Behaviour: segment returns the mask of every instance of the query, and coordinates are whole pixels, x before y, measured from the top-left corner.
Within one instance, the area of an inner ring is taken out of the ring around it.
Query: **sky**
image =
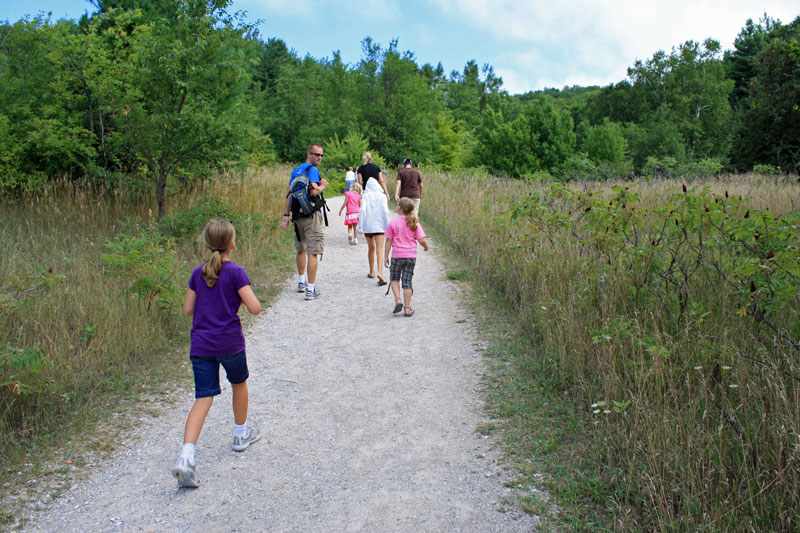
[[[688,40],[703,41],[710,37],[720,42],[723,49],[732,49],[734,39],[748,19],[759,20],[766,14],[787,24],[800,15],[798,0],[548,0],[269,0],[233,0],[228,11],[244,11],[249,22],[256,22],[262,39],[280,38],[301,57],[330,58],[334,51],[340,51],[343,62],[355,65],[363,57],[361,43],[366,36],[385,49],[396,38],[399,52],[411,51],[419,65],[441,63],[446,73],[462,71],[467,61],[474,60],[480,65],[489,64],[503,80],[503,88],[512,94],[547,88],[571,86],[607,85],[626,79],[628,67],[638,60],[646,60],[659,50],[669,51]],[[52,12],[52,19],[75,19],[96,8],[87,0],[0,0],[0,21],[14,22],[27,15]]]

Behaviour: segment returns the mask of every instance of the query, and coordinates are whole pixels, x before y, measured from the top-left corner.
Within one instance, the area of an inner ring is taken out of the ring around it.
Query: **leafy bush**
[[[359,134],[351,131],[346,134],[344,138],[340,140],[337,134],[323,144],[325,156],[324,161],[325,167],[331,169],[337,169],[341,170],[351,166],[355,169],[360,165],[362,156],[364,152],[369,151],[367,139],[363,137]],[[384,164],[377,152],[372,151],[373,161],[380,166]]]
[[[593,180],[597,179],[599,170],[597,164],[584,153],[579,153],[570,157],[563,163],[563,170],[561,174],[563,181],[580,180]]]
[[[719,160],[711,158],[706,158],[699,161],[694,164],[695,175],[706,177],[718,175],[722,169],[722,164]]]
[[[221,199],[204,197],[201,202],[189,209],[176,209],[171,216],[163,216],[156,226],[163,235],[181,239],[192,236],[198,236],[210,219],[215,218],[221,218],[232,222],[236,226],[241,219],[231,206]]]
[[[627,149],[627,141],[624,136],[622,127],[619,124],[606,120],[600,125],[590,127],[582,144],[582,150],[594,161],[598,163],[608,163],[612,165],[618,165],[623,163]]]
[[[781,174],[781,170],[777,167],[769,164],[756,164],[753,168],[753,173],[758,174],[772,176],[776,176]]]
[[[121,283],[124,288],[123,293],[132,294],[147,302],[148,310],[156,308],[168,311],[176,307],[179,297],[179,273],[181,265],[171,239],[162,239],[150,232],[133,236],[122,234],[107,242],[104,247],[107,253],[101,256],[107,267],[107,274],[121,277]]]

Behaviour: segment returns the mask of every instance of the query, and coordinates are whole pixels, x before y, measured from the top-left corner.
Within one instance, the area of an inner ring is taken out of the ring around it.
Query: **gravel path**
[[[391,313],[394,301],[367,276],[366,243],[360,238],[358,247],[348,246],[343,219],[335,215],[342,198],[333,198],[325,252],[317,282],[323,296],[307,303],[294,289],[294,278],[287,280],[287,288],[247,331],[251,419],[258,421],[264,438],[243,453],[232,452],[231,390],[226,382],[208,417],[197,450],[199,489],[178,489],[169,471],[179,452],[185,418],[193,400],[190,389],[172,412],[158,418],[146,418],[125,443],[119,444],[111,460],[62,495],[46,510],[28,516],[25,531],[533,531],[537,520],[520,511],[491,441],[475,431],[482,420],[482,358],[455,284],[446,280],[442,258],[434,249],[426,254],[420,249],[414,280],[416,315],[409,319]]]

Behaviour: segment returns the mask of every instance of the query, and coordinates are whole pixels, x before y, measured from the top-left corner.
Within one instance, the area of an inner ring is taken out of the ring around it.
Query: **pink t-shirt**
[[[412,231],[408,226],[405,216],[400,216],[391,221],[385,231],[385,238],[392,239],[392,258],[416,258],[417,254],[417,240],[425,238],[426,236],[418,221],[416,231]]]
[[[346,202],[347,200],[346,214],[356,214],[360,213],[360,203],[361,195],[353,191],[349,191],[345,192]]]

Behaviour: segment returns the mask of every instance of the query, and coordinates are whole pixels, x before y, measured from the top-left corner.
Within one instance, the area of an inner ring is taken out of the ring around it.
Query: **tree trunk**
[[[166,183],[166,173],[164,168],[162,165],[158,165],[156,169],[157,192],[158,214],[157,220],[161,220],[161,219],[165,213],[165,200],[164,196]]]

